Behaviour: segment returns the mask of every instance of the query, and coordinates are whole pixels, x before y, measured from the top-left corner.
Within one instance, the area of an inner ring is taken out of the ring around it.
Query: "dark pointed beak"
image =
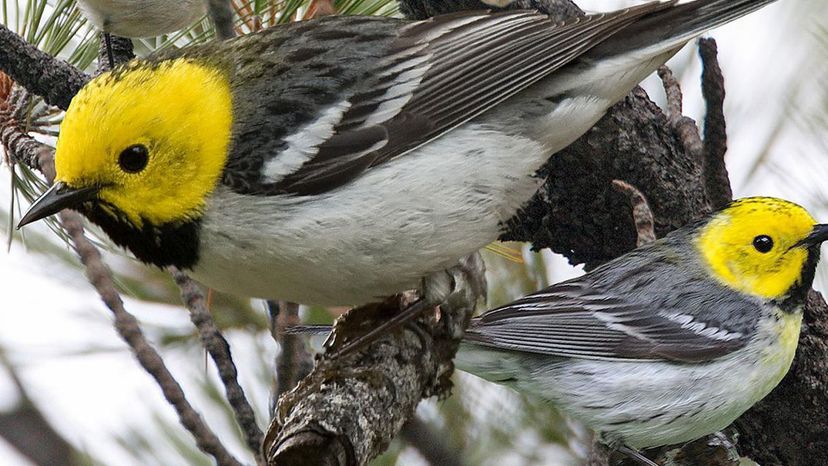
[[[805,245],[808,247],[817,247],[824,242],[828,240],[828,224],[819,224],[814,226],[810,234],[806,238],[801,241],[801,244]]]
[[[26,225],[54,214],[66,208],[74,208],[87,201],[95,199],[100,187],[88,187],[77,189],[69,187],[61,182],[57,182],[33,203],[17,225],[18,229]]]

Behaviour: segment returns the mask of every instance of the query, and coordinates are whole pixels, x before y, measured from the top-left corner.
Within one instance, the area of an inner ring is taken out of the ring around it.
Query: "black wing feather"
[[[626,274],[614,272],[618,265],[573,280],[555,285],[487,313],[474,320],[466,334],[467,339],[478,344],[503,349],[575,358],[621,360],[665,360],[685,362],[701,362],[720,357],[745,346],[752,331],[753,321],[740,318],[754,315],[758,302],[716,288],[717,284],[695,277],[683,283],[673,283],[677,288],[661,287],[660,283],[645,288],[651,293],[655,290],[663,290],[662,296],[647,296],[647,291],[636,293]],[[720,322],[711,317],[724,315],[706,306],[730,307],[733,322]],[[665,263],[659,273],[667,281],[676,281],[676,269]],[[682,286],[698,288],[698,293],[676,292]],[[632,260],[631,269],[639,267],[634,256],[621,259]],[[711,301],[704,296],[719,296]],[[607,282],[607,275],[613,275],[612,279]]]
[[[582,17],[557,25],[536,12],[516,11],[491,14],[483,12],[463,12],[416,23],[404,29],[384,60],[366,74],[365,90],[347,98],[350,106],[334,129],[328,145],[321,147],[317,155],[297,171],[281,179],[276,185],[277,191],[303,195],[317,194],[345,184],[369,167],[378,165],[424,144],[479,115],[565,65],[642,16],[672,6],[667,2],[656,2],[616,12]],[[373,151],[352,152],[335,139],[354,139],[352,132],[375,126],[383,127],[388,138]],[[377,109],[384,104],[392,108],[387,119],[375,122]],[[390,89],[411,84],[411,95],[387,95]]]

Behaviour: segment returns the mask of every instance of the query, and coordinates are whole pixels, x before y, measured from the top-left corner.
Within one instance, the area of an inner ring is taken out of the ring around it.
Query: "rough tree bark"
[[[476,254],[462,261],[462,266],[452,271],[452,280],[459,291],[453,294],[437,313],[429,313],[401,329],[379,338],[363,348],[343,356],[319,358],[313,370],[296,388],[280,399],[275,418],[264,440],[264,453],[269,465],[342,466],[364,464],[386,449],[389,443],[412,416],[419,400],[433,396],[447,397],[451,384],[449,378],[453,370],[452,360],[479,297],[486,295],[482,260]],[[348,313],[336,324],[327,354],[335,354],[351,337],[375,326],[393,313],[399,311],[410,299],[403,294],[381,303],[363,306]]]

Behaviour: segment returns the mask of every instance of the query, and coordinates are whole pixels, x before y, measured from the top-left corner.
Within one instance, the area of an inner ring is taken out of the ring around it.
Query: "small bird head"
[[[701,226],[696,238],[696,246],[715,277],[729,287],[768,300],[802,299],[812,283],[822,242],[828,240],[828,224],[818,224],[806,210],[799,205],[780,199],[765,197],[739,199],[715,214]]]
[[[155,62],[134,62],[99,76],[88,83],[72,100],[61,126],[55,157],[56,176],[54,185],[35,202],[19,223],[19,227],[55,213],[64,208],[74,208],[89,216],[107,230],[109,221],[96,221],[109,216],[111,221],[136,230],[186,222],[199,217],[208,195],[215,187],[225,164],[232,124],[232,104],[228,81],[220,71],[188,59],[177,59]]]

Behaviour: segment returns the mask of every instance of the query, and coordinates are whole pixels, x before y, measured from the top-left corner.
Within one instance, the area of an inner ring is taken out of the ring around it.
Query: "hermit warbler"
[[[554,402],[562,410],[598,432],[608,445],[642,448],[683,443],[723,429],[774,388],[788,371],[797,346],[804,301],[814,276],[822,242],[828,239],[828,224],[818,224],[801,206],[779,199],[757,197],[736,201],[721,211],[618,258],[578,278],[559,283],[473,319],[454,362],[459,369]],[[293,333],[325,332],[325,327],[295,327]]]
[[[557,24],[534,12],[463,12],[416,22],[380,17],[331,17],[281,26],[223,42],[189,47],[130,62],[89,82],[73,99],[62,124],[56,152],[56,180],[20,220],[21,226],[69,207],[79,210],[140,260],[160,266],[176,265],[212,288],[242,295],[322,305],[360,304],[418,286],[423,277],[437,274],[499,237],[505,223],[536,191],[540,182],[534,173],[551,155],[576,140],[635,85],[697,34],[770,4],[774,0],[699,0],[688,3],[657,2]]]
[[[78,4],[85,15],[95,26],[105,32],[120,36],[134,38],[158,36],[176,31],[192,24],[206,14],[206,0],[78,0]]]

